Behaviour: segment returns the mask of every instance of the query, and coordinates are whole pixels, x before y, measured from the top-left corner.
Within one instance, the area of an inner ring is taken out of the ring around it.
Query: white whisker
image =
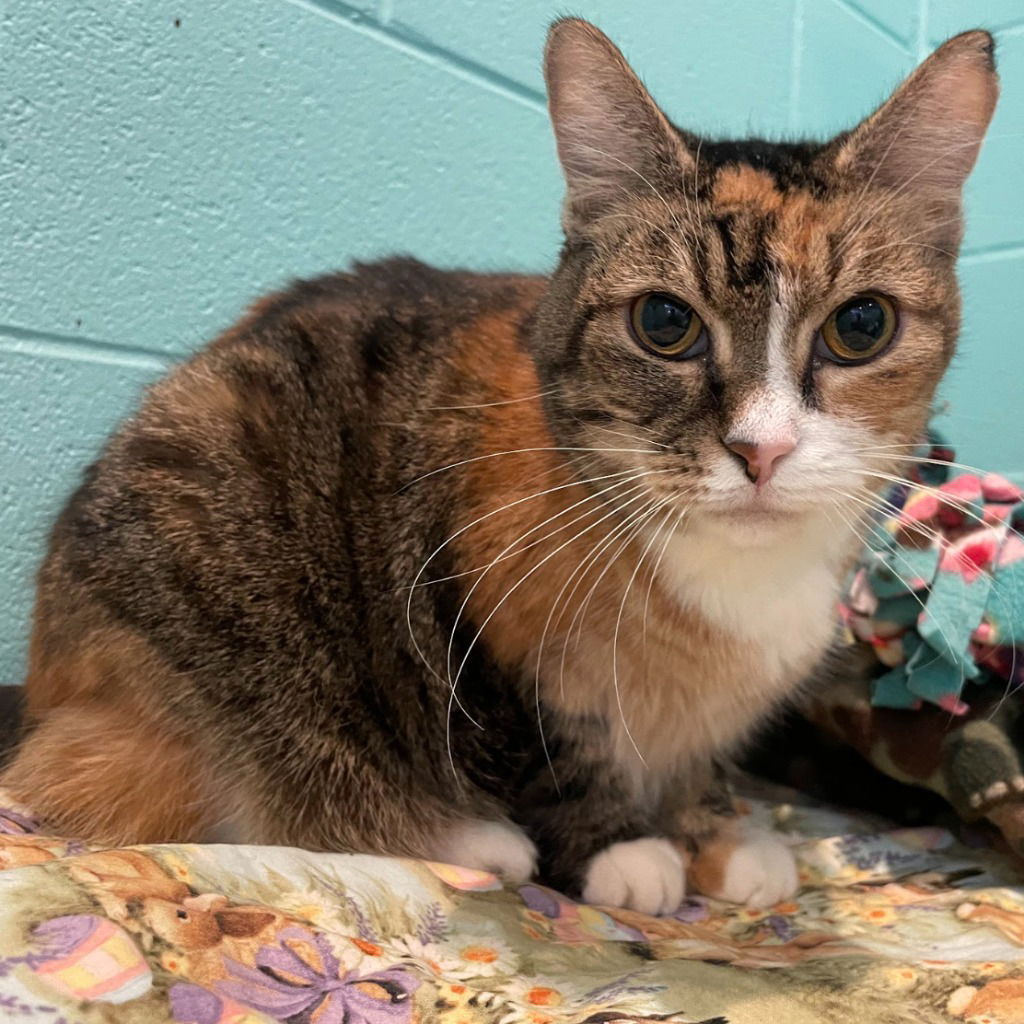
[[[470,595],[465,599],[456,617],[456,622],[449,645],[448,656],[450,687],[450,696],[446,719],[446,743],[452,772],[457,775],[451,745],[451,711],[456,698],[457,686],[462,673],[475,646],[487,625],[508,599],[520,586],[552,558],[583,535],[618,513],[621,508],[614,508],[595,523],[585,527],[546,555],[522,576],[502,597],[483,621],[469,644],[453,679],[450,672],[452,643],[459,618],[467,603]],[[637,499],[633,498],[626,502],[627,505]]]
[[[539,529],[543,529],[546,525],[582,504],[591,500],[624,483],[631,483],[635,480],[650,475],[654,475],[660,471],[647,471],[647,472],[635,474],[625,480],[612,484],[593,495],[589,495],[564,509],[558,511],[516,538],[513,542],[505,547],[484,569],[468,590],[456,614],[449,640],[446,662],[446,669],[449,681],[451,680],[451,663],[454,640],[460,620],[473,595],[488,572],[524,539]],[[645,489],[642,483],[630,489],[643,491]]]
[[[625,470],[592,478],[575,480],[543,490],[508,503],[477,518],[452,535],[431,554],[424,566],[446,545],[470,528],[521,503],[562,490],[589,485],[606,480],[618,478],[617,482],[566,507],[561,514],[571,511],[578,506],[603,494],[615,487],[629,482],[638,476],[635,470]],[[398,591],[430,586],[475,574],[495,564],[492,562],[485,566],[478,566],[445,576],[419,582],[417,576],[413,583],[397,588]],[[500,557],[498,561],[517,556],[563,530],[592,512],[585,512],[579,517],[517,550],[513,550]],[[638,475],[653,475],[669,472],[668,470],[652,470]],[[520,541],[530,535],[532,530],[518,537]]]
[[[431,664],[420,646],[412,626],[411,615],[412,601],[420,578],[432,560],[441,550],[468,530],[487,519],[518,505],[566,488],[578,486],[579,480],[574,480],[566,484],[559,485],[525,496],[480,516],[464,526],[451,535],[429,555],[421,566],[409,588],[409,592],[406,604],[406,621],[410,639],[417,654],[425,666],[438,681],[443,681],[443,677]],[[460,708],[477,727],[481,728],[460,704]],[[582,502],[578,502],[563,511],[570,511]],[[605,491],[600,491],[595,495],[589,497],[599,497]],[[624,471],[626,476],[630,476],[629,471]],[[622,480],[618,483],[624,483],[629,481]],[[610,474],[615,477],[620,474]],[[617,485],[610,485],[608,489]]]
[[[624,713],[618,677],[618,638],[624,611],[629,593],[647,555],[658,536],[658,532],[654,532],[641,553],[624,589],[617,613],[612,642],[612,665],[613,687],[620,718],[625,732],[642,763],[647,764],[630,732]],[[671,497],[664,499],[645,516],[644,523],[671,501]],[[672,511],[671,507],[659,527],[659,530],[667,522]]]
[[[648,612],[652,590],[667,549],[672,539],[675,535],[679,525],[694,503],[691,502],[678,513],[670,531],[667,534],[652,569],[644,600],[642,618],[642,642],[646,649],[647,626]]]
[[[652,438],[639,438],[622,431],[617,431],[603,426],[593,425],[590,425],[601,431],[605,432],[636,442],[642,442],[652,444],[662,449],[671,450],[671,446],[657,441]]]
[[[425,407],[425,411],[453,411],[468,410],[497,407],[533,401],[549,396],[557,392],[556,387],[530,395],[519,398],[472,404]]]
[[[633,520],[644,508],[635,510],[609,533],[598,540],[583,557],[569,575],[556,596],[551,608],[545,628],[546,633],[556,610],[562,602],[563,595],[568,587],[576,580],[572,590],[566,598],[566,604],[576,592],[585,577],[586,573],[603,551],[607,549],[622,532],[629,527]],[[560,692],[564,697],[564,667],[570,627],[563,639],[560,663]]]
[[[609,453],[622,452],[638,454],[657,455],[661,453],[649,449],[629,448],[567,447],[551,446],[549,447],[531,447],[513,450],[495,452],[458,461],[430,471],[405,484],[395,493],[399,493],[432,476],[461,466],[507,455],[512,455],[536,452],[604,452]]]

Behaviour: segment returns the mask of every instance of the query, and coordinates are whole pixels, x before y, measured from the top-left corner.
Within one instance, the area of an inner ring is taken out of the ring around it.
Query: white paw
[[[690,876],[702,893],[714,898],[757,908],[767,908],[794,895],[799,887],[798,871],[794,856],[789,846],[773,832],[753,826],[745,826],[736,833],[713,842],[697,855]]]
[[[653,915],[672,913],[680,906],[685,892],[685,867],[681,856],[668,840],[655,838],[645,838],[612,844],[593,858],[587,869],[582,896],[585,903],[626,908]]]
[[[536,870],[537,850],[532,841],[517,827],[509,823],[499,821],[472,820],[459,823],[452,827],[433,853],[434,860],[474,869],[492,872],[511,882],[524,882],[531,878]]]

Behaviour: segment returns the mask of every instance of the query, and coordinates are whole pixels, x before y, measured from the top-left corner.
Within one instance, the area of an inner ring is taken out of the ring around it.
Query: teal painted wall
[[[566,6],[553,0],[66,0],[7,0],[0,8],[0,575],[0,682],[21,679],[32,577],[48,523],[83,466],[147,381],[227,324],[257,293],[286,279],[399,249],[442,264],[544,269],[556,255],[560,182],[544,111],[538,60],[547,21]],[[970,228],[962,264],[968,312],[961,355],[947,385],[946,429],[967,462],[1024,473],[1024,419],[1019,413],[1024,282],[1024,0],[575,0],[571,9],[598,22],[621,44],[673,118],[707,132],[825,133],[861,117],[937,40],[980,23],[998,32],[1005,96],[969,193]]]

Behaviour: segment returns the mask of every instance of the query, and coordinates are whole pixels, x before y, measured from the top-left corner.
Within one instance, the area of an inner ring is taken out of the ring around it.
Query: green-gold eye
[[[629,314],[630,326],[635,340],[645,349],[661,357],[672,359],[692,358],[707,351],[708,337],[702,320],[688,303],[664,293],[650,293],[638,297],[632,303]]]
[[[867,293],[849,299],[832,312],[821,328],[817,355],[845,365],[864,362],[879,354],[891,343],[899,324],[895,307],[890,299],[875,293]]]

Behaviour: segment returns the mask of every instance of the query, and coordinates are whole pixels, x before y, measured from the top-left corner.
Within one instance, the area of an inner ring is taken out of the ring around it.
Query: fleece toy
[[[928,447],[915,485],[901,485],[885,495],[882,516],[877,520],[841,610],[850,639],[871,644],[881,665],[889,669],[874,680],[872,705],[915,710],[926,700],[958,717],[968,713],[972,684],[1001,679],[1009,692],[1016,691],[1024,680],[1024,544],[1020,530],[1024,523],[1024,491],[1000,476],[952,472],[952,452],[938,443]]]
[[[852,575],[840,610],[847,642],[868,669],[860,682],[845,680],[816,696],[810,716],[862,752],[877,767],[898,780],[928,787],[949,800],[965,821],[986,817],[996,823],[1012,846],[1024,856],[1024,620],[1024,491],[1000,476],[956,472],[953,452],[935,440],[920,451],[915,474],[885,495],[866,546]]]

